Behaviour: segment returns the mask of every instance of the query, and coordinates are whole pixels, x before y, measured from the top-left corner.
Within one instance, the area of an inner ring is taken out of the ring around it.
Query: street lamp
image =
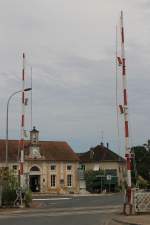
[[[10,101],[12,97],[21,92],[22,92],[22,90],[18,90],[20,91],[17,91],[11,94],[9,98],[8,99],[7,104],[7,108],[6,123],[6,147],[5,151],[6,149],[5,153],[6,153],[5,159],[6,167],[8,164],[8,120],[9,106]],[[29,91],[33,89],[31,88],[28,88],[24,89],[24,91]]]

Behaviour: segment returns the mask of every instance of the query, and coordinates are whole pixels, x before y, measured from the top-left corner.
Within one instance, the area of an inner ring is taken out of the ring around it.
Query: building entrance
[[[40,192],[40,175],[30,175],[30,183],[29,181],[31,191],[34,192]]]

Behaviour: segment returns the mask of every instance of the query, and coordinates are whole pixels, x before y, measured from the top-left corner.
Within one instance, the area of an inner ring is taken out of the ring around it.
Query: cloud
[[[111,147],[116,150],[117,142],[116,136],[115,93],[115,26],[119,21],[120,10],[124,10],[125,38],[125,46],[127,62],[127,67],[130,115],[134,134],[134,143],[139,144],[145,142],[149,132],[148,126],[145,128],[149,120],[149,60],[150,47],[149,42],[150,31],[149,26],[149,5],[148,1],[136,0],[131,1],[115,0],[106,1],[98,0],[93,1],[89,0],[44,0],[30,0],[30,2],[26,2],[22,0],[15,0],[11,2],[7,0],[0,2],[0,23],[1,27],[0,46],[0,59],[1,63],[0,74],[1,129],[1,137],[5,137],[5,125],[6,103],[9,96],[15,91],[21,89],[22,53],[24,50],[27,59],[26,68],[26,87],[29,87],[31,79],[30,68],[32,65],[33,73],[33,123],[38,127],[42,139],[63,139],[70,142],[73,148],[78,151],[88,150],[89,146],[99,143],[101,138],[101,129],[105,134],[105,138],[111,143]],[[21,105],[20,94],[11,101],[10,116],[10,138],[19,138],[19,128]],[[122,85],[121,76],[119,72],[118,77],[118,97],[120,102],[122,102]],[[30,129],[30,104],[26,110],[26,128]],[[123,130],[121,139],[123,147]],[[30,98],[30,93],[25,94]]]

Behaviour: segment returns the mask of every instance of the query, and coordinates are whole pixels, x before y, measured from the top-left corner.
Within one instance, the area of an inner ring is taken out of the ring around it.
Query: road
[[[68,196],[60,198],[58,197],[54,197],[48,198],[50,197],[43,198],[46,200],[44,201],[37,200],[41,198],[40,197],[36,197],[36,202],[40,203],[41,202],[43,203],[43,207],[47,207],[52,208],[50,207],[60,208],[64,207],[68,208],[77,207],[83,207],[96,206],[100,206],[117,205],[122,204],[123,196],[120,194],[105,194],[107,195],[85,196],[80,196],[70,197]]]
[[[73,197],[69,196],[60,198],[61,197],[48,197],[40,199],[39,198],[34,200],[34,204],[40,208],[23,209],[19,209],[16,211],[10,211],[8,212],[4,211],[0,213],[0,225],[59,225],[111,225],[116,224],[112,219],[117,217],[117,213],[121,211],[123,197],[119,194],[111,194],[113,195],[97,196],[87,196],[83,197],[79,196]]]

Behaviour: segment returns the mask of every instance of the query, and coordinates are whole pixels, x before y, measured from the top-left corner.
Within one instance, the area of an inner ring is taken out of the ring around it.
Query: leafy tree
[[[117,176],[113,176],[113,173],[111,179],[112,180],[108,180],[107,175],[111,175],[111,171],[104,170],[94,171],[90,170],[85,172],[86,187],[89,192],[102,192],[104,190],[109,192],[110,191],[117,191],[118,187],[118,183]]]
[[[132,164],[133,168],[132,168],[134,172],[137,171],[137,176],[135,176],[137,180],[140,175],[144,180],[149,182],[150,184],[150,151],[143,146],[136,146],[132,148],[132,152],[134,153],[135,157],[136,158],[132,160]],[[135,163],[136,167],[134,165]]]
[[[86,171],[85,174],[86,187],[89,192],[95,192],[97,190],[102,190],[104,187],[104,178],[98,177],[96,176],[104,176],[104,172],[103,170],[99,171],[88,170],[90,171]],[[103,179],[102,181],[101,183],[101,179]],[[100,186],[103,185],[102,187]]]
[[[17,178],[14,176],[12,171],[8,171],[7,178],[8,179],[4,180],[2,190],[2,204],[6,205],[7,206],[13,206],[14,202],[16,198],[16,189],[17,189],[19,184],[18,183]]]

